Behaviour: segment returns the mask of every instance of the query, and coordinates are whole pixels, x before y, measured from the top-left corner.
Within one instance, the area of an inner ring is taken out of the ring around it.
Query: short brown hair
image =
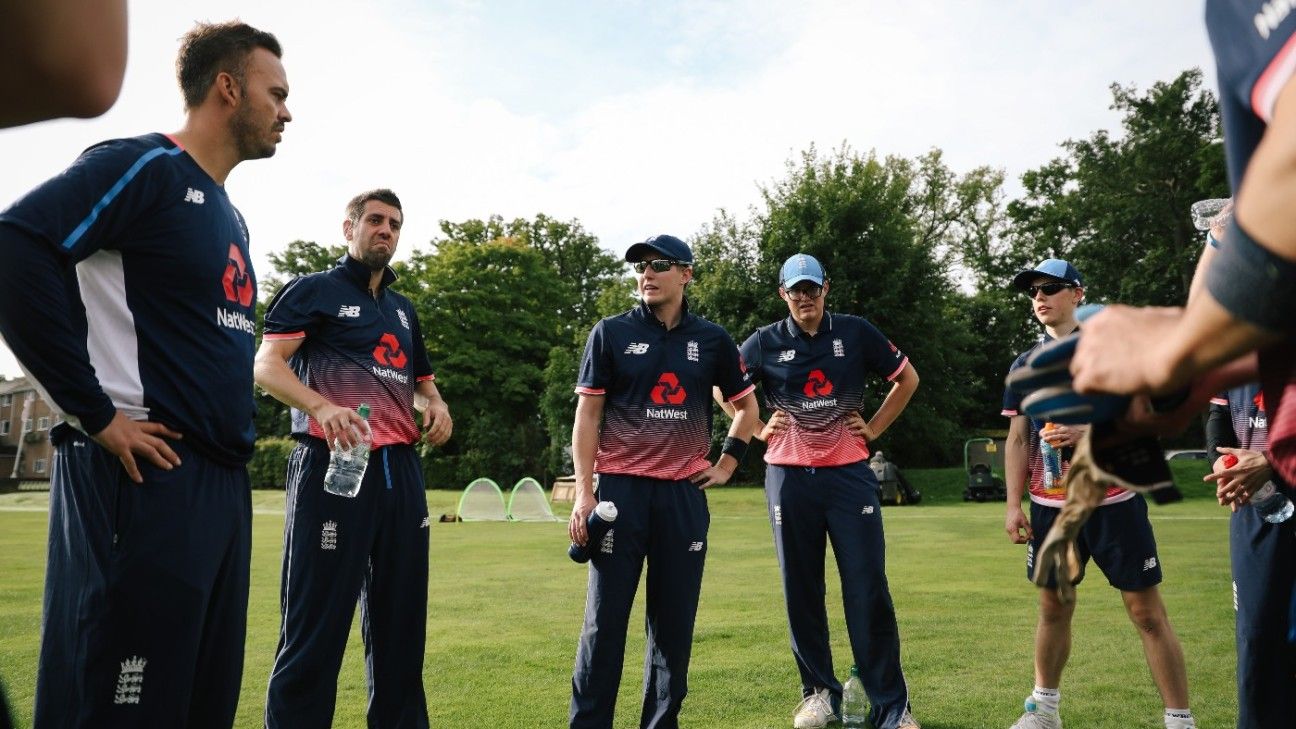
[[[236,19],[219,24],[199,23],[182,38],[176,64],[177,76],[187,110],[201,105],[217,76],[222,71],[230,73],[242,87],[245,83],[245,71],[248,57],[255,48],[263,48],[282,58],[281,45],[273,34],[256,29]]]
[[[385,188],[380,188],[361,193],[350,200],[347,206],[347,218],[354,223],[358,222],[363,214],[365,205],[368,201],[375,200],[389,205],[400,211],[403,223],[403,210],[400,200],[392,190]]]

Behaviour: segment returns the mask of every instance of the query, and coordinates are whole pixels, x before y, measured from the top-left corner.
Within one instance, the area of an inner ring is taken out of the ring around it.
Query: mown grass
[[[888,573],[902,632],[904,666],[917,715],[927,729],[1006,727],[1015,719],[1032,684],[1031,658],[1036,596],[1024,579],[1023,548],[1009,544],[1002,530],[1003,505],[962,503],[962,469],[934,469],[906,474],[925,495],[921,506],[885,509]],[[566,559],[563,524],[434,524],[425,679],[433,727],[535,728],[565,726],[576,640],[582,617],[586,572]],[[713,521],[683,726],[764,729],[789,726],[800,691],[789,647],[782,597],[761,490],[729,486],[710,492]],[[1235,724],[1233,629],[1227,547],[1227,512],[1215,505],[1200,482],[1201,463],[1176,463],[1176,474],[1188,497],[1184,503],[1151,509],[1167,579],[1161,589],[1188,657],[1193,708],[1202,726],[1220,727]],[[1116,594],[1094,570],[1080,590],[1073,654],[1064,679],[1064,717],[1070,727],[1160,727],[1161,706],[1136,637]],[[21,726],[30,726],[46,539],[45,495],[24,493],[0,497],[0,667]],[[279,626],[277,603],[282,524],[282,493],[256,491],[252,575],[245,671],[237,727],[258,727]],[[363,649],[354,628],[341,674],[335,727],[364,727]],[[621,689],[617,727],[637,726],[643,653],[642,596],[636,607]],[[828,595],[838,673],[846,674],[850,662],[835,572],[830,568]],[[453,511],[458,493],[431,490],[427,497],[433,515]]]

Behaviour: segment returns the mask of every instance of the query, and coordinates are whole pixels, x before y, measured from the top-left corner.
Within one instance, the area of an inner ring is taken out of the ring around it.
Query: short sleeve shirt
[[[1028,420],[1027,462],[1028,466],[1028,491],[1030,499],[1034,502],[1053,507],[1060,507],[1066,498],[1065,477],[1070,467],[1070,449],[1064,449],[1059,453],[1063,477],[1051,488],[1045,488],[1043,482],[1044,469],[1039,434],[1045,423],[1029,417],[1021,409],[1022,395],[1007,387],[1004,392],[1001,414],[1006,417],[1022,417]],[[1134,492],[1114,486],[1107,486],[1102,506],[1133,498]],[[1037,344],[1019,355],[1009,368],[1010,373],[1025,365],[1026,361],[1037,348],[1054,339],[1045,333]]]
[[[791,420],[788,430],[771,437],[764,457],[769,464],[814,467],[852,464],[870,457],[867,441],[852,433],[844,426],[847,415],[864,407],[870,377],[894,380],[903,371],[909,359],[866,319],[856,316],[825,312],[819,332],[813,337],[802,331],[791,317],[759,329],[742,344],[741,354],[753,381],[763,383],[763,398],[768,409],[785,411]]]
[[[331,270],[294,279],[283,287],[266,310],[264,338],[269,341],[299,339],[304,340],[289,362],[301,381],[336,405],[352,409],[367,403],[371,411],[369,420],[374,446],[417,443],[421,434],[414,418],[413,395],[419,381],[434,379],[416,314],[410,300],[387,287],[396,277],[388,268],[376,296],[368,291],[370,271],[364,264],[347,255]],[[323,429],[306,412],[293,409],[293,433],[323,438]]]
[[[576,390],[581,395],[606,397],[595,463],[595,471],[668,480],[683,480],[707,468],[711,443],[712,387],[718,387],[727,401],[737,401],[753,389],[740,362],[736,345],[723,328],[688,312],[687,301],[680,323],[669,331],[644,303],[623,314],[603,319],[590,332],[581,362]]]

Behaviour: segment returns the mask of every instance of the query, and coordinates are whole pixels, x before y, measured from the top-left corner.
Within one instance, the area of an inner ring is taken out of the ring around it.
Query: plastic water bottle
[[[1284,493],[1280,492],[1272,481],[1268,481],[1250,498],[1253,506],[1266,522],[1280,524],[1291,518],[1296,510],[1291,501]]]
[[[850,676],[843,688],[841,707],[841,719],[844,727],[857,727],[861,728],[866,726],[868,706],[867,695],[860,679],[858,667],[853,665],[851,669]]]
[[[1257,512],[1265,521],[1275,524],[1283,523],[1292,517],[1296,509],[1290,500],[1283,492],[1279,491],[1273,481],[1269,481],[1251,496],[1250,502]],[[1231,468],[1237,465],[1239,459],[1232,453],[1224,455],[1223,465],[1227,468]]]
[[[358,442],[350,449],[335,447],[331,454],[324,481],[325,492],[346,497],[355,497],[358,493],[366,470],[370,452],[369,434],[360,434],[353,429],[353,434],[357,436]],[[361,404],[356,411],[367,422],[371,410],[367,404]]]
[[[1041,436],[1040,441],[1040,447],[1044,471],[1042,477],[1043,487],[1047,489],[1052,488],[1061,476],[1061,458],[1056,448],[1049,443],[1046,436]],[[1046,434],[1057,427],[1053,422],[1047,422],[1043,429]]]
[[[568,550],[569,557],[575,562],[582,564],[588,562],[608,532],[613,526],[617,517],[617,509],[614,503],[609,501],[600,501],[590,514],[587,521],[587,540],[584,546],[571,543]]]

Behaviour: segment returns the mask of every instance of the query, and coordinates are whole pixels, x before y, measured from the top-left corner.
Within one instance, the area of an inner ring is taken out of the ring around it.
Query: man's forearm
[[[601,417],[601,407],[596,418],[591,407],[585,406],[583,397],[573,427],[572,444],[573,448],[572,456],[578,494],[592,495],[594,491],[593,477]]]
[[[276,399],[289,406],[307,413],[313,416],[322,407],[331,403],[321,394],[302,383],[295,373],[284,360],[275,356],[263,357],[258,355],[254,368],[254,379],[256,384]]]
[[[883,402],[868,423],[871,430],[879,437],[890,427],[903,411],[915,393],[919,383],[918,375],[911,365],[906,365],[901,375],[893,385]]]

